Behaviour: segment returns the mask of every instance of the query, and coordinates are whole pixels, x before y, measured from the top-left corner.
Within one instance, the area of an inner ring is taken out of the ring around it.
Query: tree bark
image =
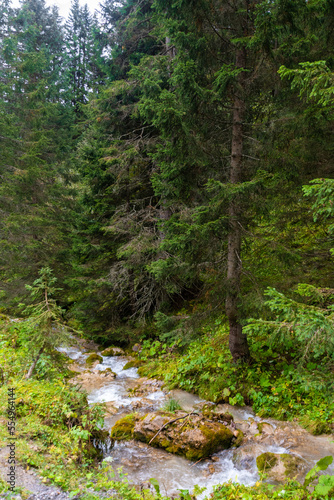
[[[249,362],[250,356],[246,335],[242,333],[242,326],[240,322],[239,311],[241,272],[242,268],[241,253],[241,227],[240,223],[241,207],[240,195],[234,195],[229,204],[229,228],[227,262],[227,293],[225,305],[227,317],[229,322],[229,346],[234,362],[242,361]],[[238,75],[237,80],[238,84],[234,100],[231,152],[230,179],[230,184],[239,184],[242,180],[243,138],[243,123],[245,115],[244,84],[245,76],[244,71]],[[239,48],[236,54],[236,68],[245,68],[246,64],[246,52],[244,48]]]
[[[40,357],[44,350],[44,346],[42,346],[36,357],[33,362],[28,371],[25,377],[26,381],[27,380],[31,377],[33,372]]]

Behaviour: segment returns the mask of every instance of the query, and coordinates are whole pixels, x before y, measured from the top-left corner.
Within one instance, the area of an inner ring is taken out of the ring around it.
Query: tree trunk
[[[225,306],[229,324],[229,347],[234,361],[249,361],[250,355],[246,335],[242,333],[238,309],[239,303],[240,286],[242,265],[241,256],[241,230],[240,219],[241,211],[240,196],[236,195],[230,200],[229,211],[229,228],[228,243],[227,266],[227,293]],[[238,77],[238,85],[234,100],[231,154],[230,177],[230,184],[239,184],[242,180],[243,130],[243,122],[245,115],[245,103],[243,94],[244,88],[244,73],[240,73]],[[236,57],[236,68],[244,68],[246,64],[246,52],[244,48],[240,48],[237,52]]]
[[[38,353],[32,364],[29,369],[25,377],[26,381],[27,380],[31,377],[33,372],[40,357],[44,350],[44,346],[43,346]]]
[[[160,203],[159,214],[159,219],[161,223],[159,232],[159,236],[161,241],[165,239],[164,226],[164,222],[168,221],[172,214],[171,210],[166,205],[166,201],[165,197],[161,197]],[[170,60],[174,58],[176,54],[175,47],[171,43],[171,39],[166,36],[165,41],[166,52]],[[169,77],[171,76],[170,67],[168,64]],[[159,258],[165,258],[160,255]]]

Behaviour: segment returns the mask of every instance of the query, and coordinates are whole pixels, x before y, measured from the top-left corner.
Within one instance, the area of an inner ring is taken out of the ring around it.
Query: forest
[[[30,409],[17,413],[24,421],[20,462],[43,471],[36,453],[27,449],[30,440],[42,439],[41,456],[55,446],[53,469],[42,473],[52,482],[84,499],[101,498],[75,484],[75,475],[86,481],[97,460],[89,438],[98,437],[103,406],[89,407],[84,395],[74,392],[68,382],[72,375],[59,348],[76,335],[104,347],[115,346],[136,357],[141,377],[162,379],[169,389],[183,389],[215,403],[252,407],[258,416],[294,421],[314,435],[334,433],[334,138],[334,0],[104,0],[94,13],[74,0],[66,21],[42,0],[21,0],[19,8],[4,0],[0,4],[0,378],[0,410],[4,413],[8,387],[15,387]],[[214,499],[256,499],[281,498],[264,484],[216,491]],[[284,486],[291,499],[334,498],[334,480],[317,496],[295,482]],[[153,493],[137,493],[123,482],[115,498],[150,499]],[[55,404],[60,413],[44,421],[48,406]],[[56,431],[63,433],[61,442],[54,446]],[[71,426],[63,416],[75,412]],[[66,448],[67,463],[59,459]],[[6,439],[5,426],[0,433],[0,440]],[[189,492],[179,498],[191,499]]]

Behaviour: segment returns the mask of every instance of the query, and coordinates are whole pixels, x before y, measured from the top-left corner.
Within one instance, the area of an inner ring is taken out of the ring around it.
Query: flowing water
[[[120,472],[126,473],[130,482],[147,487],[147,483],[151,477],[157,479],[163,494],[176,495],[180,489],[192,490],[196,484],[206,488],[205,496],[211,491],[214,485],[231,480],[247,485],[253,485],[259,478],[256,465],[256,457],[264,452],[291,453],[303,459],[305,463],[305,472],[312,468],[317,460],[327,455],[334,455],[334,444],[329,436],[312,436],[295,423],[281,422],[265,418],[273,430],[271,435],[256,435],[257,431],[239,448],[222,451],[205,460],[195,463],[145,444],[133,441],[116,442],[113,447],[105,445],[103,454],[108,457],[117,476]],[[177,399],[184,410],[192,412],[203,400],[194,395],[181,390],[166,391],[162,389],[161,382],[139,379],[137,368],[123,369],[129,358],[122,356],[107,356],[92,371],[101,376],[108,367],[116,374],[116,379],[106,379],[105,383],[96,384],[96,388],[88,386],[88,403],[105,402],[113,409],[105,419],[105,427],[108,431],[120,417],[133,411],[144,413],[161,408],[168,398]],[[255,415],[250,407],[233,407],[229,405],[222,405],[224,411],[228,411],[233,415],[236,426],[242,429],[246,426],[249,430],[262,420]],[[75,361],[78,371],[84,372],[86,355],[82,347],[61,348],[68,357]],[[139,385],[144,391],[144,395],[130,394]],[[327,472],[334,474],[334,464]]]

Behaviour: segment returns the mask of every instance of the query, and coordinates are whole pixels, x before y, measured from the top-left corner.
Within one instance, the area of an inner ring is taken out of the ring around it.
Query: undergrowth
[[[97,500],[101,498],[120,500],[169,500],[161,495],[157,481],[152,478],[150,488],[138,488],[131,484],[121,470],[114,471],[111,456],[101,462],[101,457],[93,444],[93,439],[105,439],[100,430],[104,413],[103,405],[88,406],[86,395],[67,383],[68,370],[54,357],[41,356],[33,379],[24,380],[25,361],[30,354],[26,352],[24,339],[27,334],[25,322],[18,322],[14,328],[0,328],[0,348],[2,385],[0,389],[0,448],[8,444],[7,414],[8,388],[14,388],[17,414],[16,435],[16,459],[22,467],[36,470],[44,483],[52,483],[69,492],[70,499],[76,497],[85,500]],[[226,326],[217,323],[214,328],[203,330],[201,339],[193,342],[179,352],[175,349],[156,341],[145,342],[140,356],[146,363],[140,369],[152,375],[163,376],[168,384],[196,392],[208,399],[236,404],[252,402],[257,412],[289,418],[297,417],[308,419],[318,431],[329,428],[334,408],[326,402],[325,388],[331,388],[325,372],[310,366],[302,372],[295,372],[282,353],[276,356],[274,365],[270,362],[274,355],[269,353],[261,360],[256,358],[256,350],[251,345],[254,362],[251,367],[233,366],[228,350]],[[264,500],[275,498],[288,498],[298,500],[314,500],[331,496],[315,496],[298,483],[289,480],[284,486],[274,487],[261,482],[249,487],[230,483],[218,486],[209,497],[215,500],[231,499]],[[180,500],[194,500],[200,491],[198,487],[193,494],[181,489]],[[3,479],[0,483],[0,493],[10,495],[7,484]],[[28,497],[28,492],[16,487],[15,493],[19,493],[23,499]],[[305,376],[303,384],[296,378]],[[8,321],[4,318],[3,325],[8,327]],[[315,391],[321,385],[321,393]]]
[[[239,365],[233,364],[228,345],[228,329],[223,321],[218,320],[215,324],[202,327],[201,336],[184,348],[179,349],[176,343],[172,347],[157,340],[152,341],[148,340],[144,341],[140,357],[146,364],[138,369],[142,376],[162,378],[170,389],[177,387],[197,394],[202,398],[215,402],[221,402],[237,405],[251,404],[258,415],[271,417],[284,420],[296,420],[314,434],[329,433],[334,430],[333,373],[334,365],[329,363],[317,363],[310,361],[303,365],[299,363],[290,345],[275,349],[268,337],[259,339],[254,333],[250,338],[250,348],[253,362],[249,365]]]

